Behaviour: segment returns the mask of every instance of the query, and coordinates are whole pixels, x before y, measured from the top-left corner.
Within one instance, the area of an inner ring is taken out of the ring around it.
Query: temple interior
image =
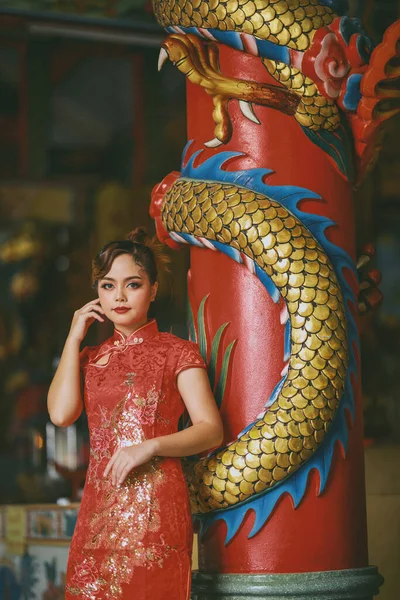
[[[159,46],[166,35],[153,16],[150,0],[36,0],[0,0],[0,483],[0,600],[34,597],[55,600],[64,599],[64,583],[69,542],[73,532],[89,459],[89,436],[85,413],[66,430],[51,424],[47,409],[47,392],[58,363],[74,310],[95,297],[90,283],[91,259],[107,241],[123,238],[138,223],[155,235],[154,221],[149,214],[151,190],[171,171],[180,170],[182,150],[187,143],[185,77],[169,63],[158,73]],[[400,457],[400,382],[398,374],[400,355],[400,114],[385,123],[381,154],[374,169],[355,192],[356,254],[362,255],[365,247],[374,247],[371,265],[381,273],[382,304],[361,317],[361,347],[367,508],[370,565],[377,565],[386,581],[379,595],[383,600],[400,599],[400,480],[397,461]],[[171,276],[160,280],[160,290],[153,308],[160,329],[187,339],[187,304],[186,281],[190,252],[166,250],[171,260]],[[350,0],[350,16],[360,16],[369,35],[378,42],[389,25],[400,17],[399,0]],[[112,334],[108,324],[94,324],[85,341],[94,346]],[[192,568],[197,569],[197,550],[195,545]],[[21,582],[21,564],[29,575]]]

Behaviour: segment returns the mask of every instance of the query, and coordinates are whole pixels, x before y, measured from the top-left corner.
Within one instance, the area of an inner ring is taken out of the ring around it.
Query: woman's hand
[[[99,298],[98,298],[86,304],[81,308],[75,311],[68,337],[81,342],[84,338],[91,324],[96,320],[100,322],[104,322],[104,318],[100,316],[105,314],[101,307]]]
[[[100,304],[100,300],[96,299],[88,303],[74,313],[70,331],[63,349],[62,355],[48,393],[48,408],[51,420],[56,426],[67,427],[76,421],[82,412],[83,408],[82,393],[82,384],[80,372],[80,362],[79,349],[81,342],[85,336],[90,325],[96,320],[104,323],[104,312]]]
[[[147,462],[156,455],[156,439],[151,439],[136,445],[120,448],[117,450],[110,460],[104,472],[105,479],[111,471],[112,485],[121,485],[124,481],[131,470]]]

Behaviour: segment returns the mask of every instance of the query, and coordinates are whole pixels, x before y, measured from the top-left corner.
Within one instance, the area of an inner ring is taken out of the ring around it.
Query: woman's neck
[[[146,316],[146,319],[136,322],[136,323],[125,326],[115,326],[115,329],[127,337],[131,335],[136,331],[142,327],[149,322],[149,320]]]

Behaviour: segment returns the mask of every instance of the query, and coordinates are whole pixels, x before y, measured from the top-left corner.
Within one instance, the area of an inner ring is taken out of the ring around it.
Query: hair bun
[[[147,245],[149,238],[146,228],[142,226],[139,226],[133,230],[128,234],[127,239],[135,243],[144,244],[142,245]]]
[[[156,265],[157,271],[163,273],[168,274],[170,271],[170,258],[164,251],[164,246],[158,241],[157,236],[151,237],[144,226],[138,226],[128,234],[127,239],[134,243],[144,245],[148,253],[152,255]]]

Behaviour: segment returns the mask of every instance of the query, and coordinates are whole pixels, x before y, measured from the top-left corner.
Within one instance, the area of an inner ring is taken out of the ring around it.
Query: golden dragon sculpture
[[[359,20],[341,16],[347,5],[347,0],[214,0],[210,2],[195,0],[152,0],[157,21],[171,34],[165,41],[160,52],[159,69],[168,58],[194,83],[203,87],[214,99],[215,137],[206,144],[209,148],[228,143],[232,134],[232,125],[228,109],[229,101],[237,99],[244,117],[260,124],[252,104],[268,106],[293,115],[310,139],[325,151],[329,152],[347,177],[354,177],[343,165],[349,159],[337,160],[337,149],[331,150],[339,135],[343,141],[346,136],[345,128],[350,127],[353,134],[358,161],[357,168],[357,182],[361,181],[376,162],[381,145],[380,125],[400,110],[398,81],[400,70],[397,62],[399,27],[396,23],[389,28],[382,43],[376,49],[364,30]],[[259,58],[278,85],[260,82],[233,79],[222,74],[218,62],[218,43],[225,44]]]
[[[353,268],[351,259],[340,249],[334,251],[324,234],[323,219],[315,215],[310,219],[296,206],[299,199],[318,197],[308,190],[269,186],[249,171],[232,172],[221,169],[224,162],[238,153],[225,152],[205,160],[203,165],[195,166],[196,152],[183,166],[181,174],[170,176],[154,191],[151,212],[155,219],[159,237],[169,244],[185,242],[214,248],[254,263],[254,272],[264,281],[268,279],[286,301],[286,312],[283,318],[290,336],[290,353],[280,384],[264,410],[233,442],[196,463],[190,485],[194,513],[203,513],[236,507],[270,491],[308,464],[301,486],[304,493],[307,476],[311,468],[325,469],[316,452],[330,433],[330,464],[334,442],[345,437],[344,407],[350,410],[353,402],[350,377],[354,364],[355,323],[347,302],[355,298],[342,273],[342,267]],[[374,49],[359,21],[342,16],[347,2],[339,0],[153,0],[154,11],[159,22],[170,34],[162,45],[159,68],[169,59],[191,82],[200,86],[213,98],[214,138],[205,144],[213,149],[232,140],[233,125],[229,112],[229,102],[236,99],[245,118],[260,124],[253,105],[267,106],[294,117],[308,138],[331,157],[343,177],[350,180],[352,156],[347,147],[353,131],[359,181],[376,159],[379,146],[379,125],[399,110],[399,25],[390,28],[382,45]],[[258,57],[267,70],[265,81],[241,80],[222,74],[219,63],[220,43]]]
[[[235,248],[253,260],[271,279],[285,299],[291,328],[291,346],[286,379],[277,398],[249,430],[224,449],[196,464],[192,486],[195,512],[202,512],[231,506],[267,489],[285,478],[307,460],[321,443],[333,419],[344,388],[348,362],[346,317],[342,294],[333,268],[325,252],[307,228],[284,207],[276,202],[241,186],[191,181],[181,177],[166,195],[162,213],[163,223],[166,231],[183,233],[210,240],[216,240]]]
[[[154,2],[154,10],[159,23],[165,27],[199,28],[207,34],[207,30],[232,31],[245,34],[246,50],[251,53],[257,49],[254,39],[267,40],[274,44],[282,46],[304,53],[311,45],[316,32],[322,27],[330,25],[337,16],[331,8],[313,0],[248,0],[240,2],[236,0],[205,2],[178,0],[172,4],[166,1]],[[283,86],[294,93],[297,100],[297,107],[293,115],[301,125],[314,129],[336,129],[340,123],[339,110],[334,100],[327,98],[319,92],[313,80],[305,75],[297,68],[280,61],[263,58],[262,62],[273,77]],[[195,55],[187,37],[177,34],[166,41],[162,55],[162,61],[168,56],[191,79],[207,88],[211,81],[221,80],[216,59],[207,67],[211,67],[202,83],[196,78],[196,70],[183,63],[193,60]],[[235,98],[234,86],[225,84],[220,92],[216,90],[214,97],[222,96],[220,102]],[[216,139],[226,144],[230,134],[216,131]],[[182,61],[182,48],[186,44],[188,53],[187,61]],[[254,110],[245,108],[242,103],[245,116],[253,114],[250,118],[255,119]],[[265,100],[260,102],[257,98],[252,98],[251,103],[265,104]],[[253,83],[262,97],[262,86]],[[200,65],[205,66],[203,56]]]

